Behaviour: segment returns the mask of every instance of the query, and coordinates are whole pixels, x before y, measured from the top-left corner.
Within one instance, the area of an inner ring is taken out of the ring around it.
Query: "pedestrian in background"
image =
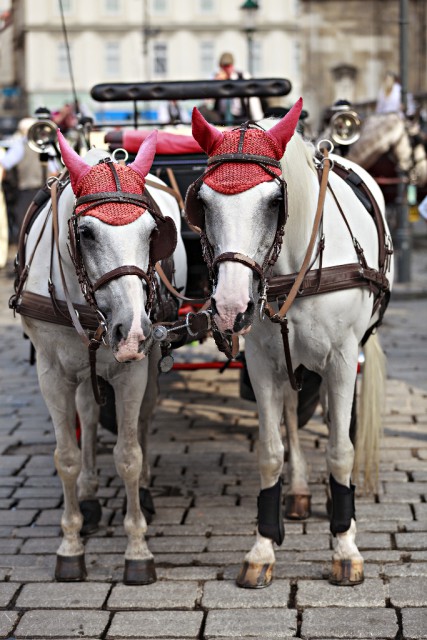
[[[248,120],[252,120],[256,121],[262,119],[264,115],[261,100],[257,97],[249,98],[234,98],[218,99],[215,101],[213,109],[219,116],[220,120],[226,124],[239,124]],[[234,57],[230,52],[224,52],[219,59],[219,69],[213,78],[216,80],[227,80],[250,79],[250,74],[237,70],[234,66]]]
[[[8,216],[11,216],[10,229],[10,242],[15,243],[18,241],[20,228],[22,224],[25,214],[35,195],[42,186],[46,175],[46,171],[40,160],[40,154],[30,148],[27,143],[28,130],[36,120],[27,116],[19,122],[17,130],[6,153],[0,159],[0,166],[5,172],[10,173],[16,166],[17,172],[17,191],[14,206],[12,212],[8,211]]]

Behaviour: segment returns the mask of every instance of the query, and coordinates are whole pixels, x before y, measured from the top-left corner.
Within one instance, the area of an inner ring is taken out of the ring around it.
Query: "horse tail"
[[[359,473],[363,470],[363,483],[365,491],[374,491],[378,486],[380,442],[383,433],[382,416],[385,402],[386,358],[379,342],[378,335],[374,332],[364,346],[365,361],[363,369],[357,416],[357,427],[355,451],[354,478],[358,477]]]

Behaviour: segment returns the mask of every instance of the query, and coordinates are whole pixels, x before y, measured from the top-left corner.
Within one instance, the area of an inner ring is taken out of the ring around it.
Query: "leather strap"
[[[179,293],[173,286],[170,281],[167,277],[162,267],[161,266],[160,262],[156,262],[155,269],[159,276],[162,282],[166,288],[172,295],[180,300],[191,303],[196,304],[202,304],[206,302],[209,298],[202,298],[198,299],[194,298],[189,298]]]
[[[93,293],[112,280],[123,276],[130,275],[136,275],[142,279],[150,286],[150,280],[146,273],[141,269],[134,265],[125,265],[116,268],[110,271],[99,278],[92,286]]]
[[[283,304],[277,313],[266,303],[266,313],[270,319],[275,322],[280,322],[285,317],[287,312],[293,303],[297,295],[303,280],[310,266],[310,262],[323,213],[324,205],[328,183],[330,170],[331,166],[331,162],[328,156],[328,149],[324,149],[323,169],[317,206],[311,236],[301,268],[287,297]]]

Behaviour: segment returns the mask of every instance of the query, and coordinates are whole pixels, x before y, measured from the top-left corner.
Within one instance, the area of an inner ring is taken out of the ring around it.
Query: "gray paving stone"
[[[427,537],[425,533],[397,533],[395,536],[396,542],[398,549],[410,549],[418,550],[427,549]]]
[[[290,585],[288,580],[276,580],[270,585],[268,589],[243,589],[238,587],[234,582],[228,580],[226,581],[209,582],[204,585],[202,601],[202,606],[207,609],[230,609],[259,608],[264,609],[272,607],[277,608],[286,608],[290,594]]]
[[[351,638],[355,639],[370,638],[377,640],[394,640],[398,631],[396,612],[390,609],[330,607],[322,609],[318,608],[308,609],[303,612],[301,638],[308,640],[324,639],[329,640],[337,638]]]
[[[158,580],[174,580],[179,581],[183,580],[196,581],[201,581],[216,580],[221,570],[215,567],[188,566],[186,567],[161,567],[157,566],[156,571]]]
[[[336,606],[349,607],[385,607],[386,599],[386,592],[383,584],[380,579],[365,580],[363,583],[347,589],[332,585],[325,581],[299,581],[296,597],[297,606],[302,608],[311,607],[332,607]]]
[[[427,576],[416,576],[418,577],[396,578],[391,579],[389,586],[388,584],[391,605],[398,607],[427,607]]]
[[[47,609],[53,609],[57,608],[66,609],[90,609],[101,608],[107,596],[110,586],[96,583],[55,583],[53,584],[45,584],[41,589],[39,584],[25,584],[16,602],[16,608]]]
[[[402,610],[402,619],[403,635],[406,640],[421,640],[427,638],[427,608],[417,609],[406,608]]]
[[[399,577],[422,576],[427,576],[427,563],[414,563],[410,562],[396,565],[384,565],[381,569],[381,574],[387,577]]]
[[[293,610],[281,609],[260,609],[250,610],[246,609],[220,610],[208,611],[205,629],[205,640],[210,640],[222,638],[261,638],[265,639],[272,638],[282,640],[288,640],[295,635],[297,628],[297,612]]]
[[[199,632],[202,624],[203,616],[203,611],[186,611],[164,610],[165,611],[121,612],[115,614],[107,635],[107,640],[117,640],[123,638],[147,639],[162,638],[168,638],[179,639],[183,638],[196,639],[199,637]]]
[[[18,591],[19,585],[15,584],[7,583],[0,583],[0,607],[5,608],[9,605],[17,591]]]
[[[107,608],[112,610],[135,609],[166,609],[170,610],[175,609],[193,609],[201,597],[201,589],[197,582],[184,581],[180,582],[158,582],[148,586],[134,586],[118,585],[114,587],[108,600]]]
[[[0,637],[7,638],[12,631],[15,625],[18,618],[18,613],[13,611],[0,611]]]
[[[109,613],[105,611],[87,610],[84,611],[80,610],[31,610],[24,613],[15,632],[16,639],[23,640],[46,638],[99,638],[104,631],[109,621]]]
[[[32,509],[22,510],[17,510],[13,509],[15,510],[1,511],[1,522],[3,526],[23,526],[31,524],[37,514],[37,510]]]

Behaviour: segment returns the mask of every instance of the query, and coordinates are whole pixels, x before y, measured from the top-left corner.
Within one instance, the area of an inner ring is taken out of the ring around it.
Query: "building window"
[[[199,10],[201,14],[213,13],[215,9],[215,0],[199,0]]]
[[[168,10],[168,0],[152,0],[152,12],[156,14],[163,14],[167,12]]]
[[[67,48],[65,42],[59,42],[57,48],[57,77],[61,79],[68,78],[69,76],[69,69]],[[72,48],[70,44],[70,57],[72,57]]]
[[[120,46],[118,42],[107,42],[105,46],[105,65],[106,75],[109,77],[113,77],[117,79],[120,75],[121,70],[120,57]]]
[[[255,39],[252,44],[252,61],[253,73],[254,77],[259,77],[262,73],[263,66],[262,61],[262,50],[261,43]]]
[[[108,14],[118,14],[120,11],[120,0],[104,0],[104,4],[105,12]]]
[[[60,13],[61,7],[64,14],[64,15],[69,14],[73,11],[72,10],[73,0],[60,0],[60,4],[59,4],[55,2],[57,12]]]
[[[167,47],[166,43],[159,42],[155,42],[153,49],[154,56],[153,61],[153,67],[154,75],[164,77],[167,75],[168,68],[167,61]]]
[[[215,52],[214,43],[211,41],[202,41],[200,44],[200,71],[203,76],[210,76],[214,73],[215,67]]]

